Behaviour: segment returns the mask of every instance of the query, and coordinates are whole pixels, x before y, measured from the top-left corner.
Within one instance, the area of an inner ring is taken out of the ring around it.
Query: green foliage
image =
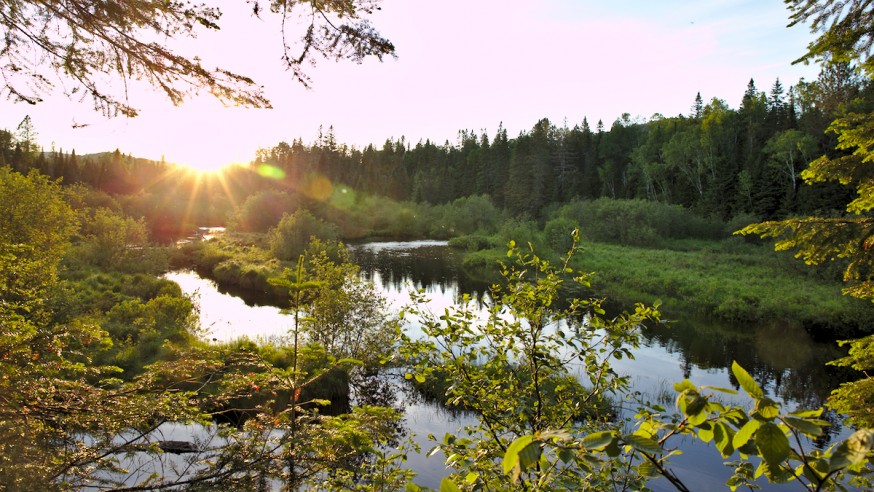
[[[452,238],[448,241],[448,245],[451,247],[473,252],[492,248],[496,248],[500,246],[494,236],[487,236],[475,234],[473,235],[466,235]]]
[[[281,260],[292,260],[304,253],[312,237],[330,241],[337,240],[339,235],[336,226],[325,222],[315,217],[308,210],[300,209],[291,215],[284,215],[277,226],[269,231],[270,250],[275,257]]]
[[[578,225],[572,220],[562,217],[558,217],[547,222],[543,231],[544,239],[548,247],[555,252],[569,251],[573,245],[573,232],[577,229]]]
[[[475,195],[456,199],[449,204],[436,207],[438,216],[431,225],[429,232],[430,237],[452,237],[460,235],[467,235],[476,233],[483,234],[493,234],[506,219],[506,215],[495,207],[489,197],[482,195]]]
[[[369,368],[376,368],[382,359],[390,354],[398,330],[397,322],[388,314],[386,300],[376,292],[373,285],[359,278],[359,267],[351,262],[347,248],[340,244],[333,245],[313,239],[308,247],[306,266],[307,275],[317,283],[309,293],[311,300],[306,310],[306,316],[301,319],[301,327],[309,341],[322,345],[329,355],[339,358],[349,358],[361,361]]]
[[[234,225],[233,229],[244,232],[264,232],[274,227],[279,223],[283,216],[299,208],[299,200],[296,196],[283,192],[269,190],[252,194],[246,198],[233,220]]]
[[[197,312],[191,300],[187,298],[163,294],[145,301],[132,299],[115,304],[106,314],[106,319],[101,325],[113,342],[112,348],[105,353],[100,355],[99,360],[108,365],[117,366],[124,370],[123,376],[129,378],[136,374],[141,373],[144,366],[168,357],[169,353],[166,346],[187,347],[193,342],[198,332]]]
[[[841,341],[841,345],[850,345],[850,350],[847,356],[831,362],[834,366],[849,367],[860,372],[863,378],[859,380],[843,384],[833,392],[829,399],[829,405],[837,411],[844,415],[855,425],[874,429],[874,414],[871,409],[874,403],[874,380],[871,376],[871,372],[874,368],[874,334],[854,340]]]
[[[664,240],[690,238],[713,239],[719,238],[721,234],[721,223],[700,218],[690,211],[679,206],[641,200],[615,200],[607,198],[602,198],[592,201],[572,202],[560,208],[558,212],[560,216],[578,224],[583,237],[594,241],[609,242],[639,246],[654,247],[660,246]]]
[[[106,208],[98,208],[91,214],[85,214],[81,220],[80,241],[77,245],[75,257],[84,261],[108,269],[118,269],[126,263],[130,264],[132,259],[140,259],[148,241],[148,232],[147,227],[143,219],[137,220],[123,215]]]
[[[584,427],[597,426],[604,415],[599,412],[608,398],[627,389],[628,380],[610,370],[610,359],[628,357],[637,340],[636,328],[642,321],[658,319],[658,310],[639,306],[631,313],[607,320],[598,300],[564,299],[561,294],[571,287],[588,287],[588,276],[571,270],[568,266],[554,267],[531,252],[520,250],[512,241],[507,255],[513,262],[503,268],[505,284],[492,286],[492,303],[482,318],[478,316],[467,297],[459,307],[431,314],[420,298],[407,312],[417,319],[423,335],[406,339],[400,352],[414,362],[407,376],[423,382],[438,376],[452,383],[446,390],[445,402],[471,410],[477,415],[478,424],[466,428],[461,436],[448,434],[436,445],[447,457],[447,465],[456,471],[450,480],[467,488],[508,489],[519,487],[530,488],[572,488],[593,486],[587,473],[566,466],[550,466],[546,469],[529,470],[529,465],[543,462],[539,446],[529,446],[522,436],[541,435],[551,428],[559,428],[587,416]],[[579,383],[570,370],[577,365],[586,382]],[[502,457],[508,455],[512,458],[501,462]],[[507,478],[504,471],[513,471]]]
[[[874,315],[874,309],[867,303],[840,295],[840,285],[831,278],[824,279],[786,255],[777,254],[762,245],[747,244],[739,238],[720,241],[677,241],[669,243],[670,249],[639,248],[601,243],[583,243],[587,254],[578,258],[577,268],[597,272],[593,280],[595,291],[621,302],[662,300],[671,313],[694,312],[727,320],[748,321],[781,319],[797,322],[814,332],[833,337],[838,334],[846,336],[865,330]]]
[[[726,484],[732,492],[740,487],[758,488],[754,481],[763,476],[773,483],[799,482],[807,490],[844,490],[844,481],[857,480],[867,484],[874,471],[874,433],[869,429],[859,430],[843,441],[821,451],[809,441],[821,436],[829,423],[819,418],[823,410],[782,412],[780,404],[766,396],[756,381],[735,362],[732,367],[733,375],[753,402],[749,409],[719,403],[713,393],[735,394],[734,390],[712,387],[697,387],[688,380],[676,384],[678,416],[667,420],[664,408],[641,406],[634,417],[635,425],[630,432],[617,428],[576,437],[578,429],[535,433],[519,437],[507,449],[504,455],[505,472],[515,479],[525,472],[539,476],[560,460],[564,466],[579,467],[591,472],[618,460],[630,463],[635,471],[642,476],[661,476],[679,491],[689,490],[679,475],[670,468],[670,457],[680,453],[671,447],[671,441],[684,436],[713,444],[725,460],[738,453],[740,460],[725,463],[735,471]],[[524,455],[532,448],[547,459],[532,460]],[[756,468],[751,457],[761,458]]]
[[[75,217],[69,206],[63,201],[58,184],[35,172],[24,176],[5,167],[0,167],[0,260],[5,264],[0,274],[0,297],[5,305],[11,303],[27,309],[35,308],[44,295],[45,289],[55,281],[58,260],[69,246],[69,239],[76,227]]]

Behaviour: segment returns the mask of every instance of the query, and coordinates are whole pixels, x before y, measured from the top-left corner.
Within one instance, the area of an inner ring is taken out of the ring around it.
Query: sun
[[[255,150],[230,149],[226,147],[220,148],[214,147],[210,150],[205,150],[204,146],[194,145],[193,148],[179,148],[165,154],[166,161],[186,169],[200,173],[215,173],[234,166],[246,165],[254,159]]]

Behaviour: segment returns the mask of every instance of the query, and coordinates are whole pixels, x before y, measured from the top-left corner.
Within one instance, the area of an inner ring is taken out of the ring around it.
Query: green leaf
[[[421,487],[420,487],[414,483],[410,482],[408,482],[405,486],[405,491],[408,492],[421,492]]]
[[[734,436],[732,443],[734,448],[738,449],[745,445],[761,426],[763,422],[753,419],[745,423]]]
[[[605,447],[613,441],[614,435],[613,431],[604,431],[587,435],[581,442],[582,446],[591,449],[597,450]]]
[[[635,435],[625,435],[622,439],[633,448],[648,454],[656,454],[661,453],[662,449],[657,442],[652,439]]]
[[[732,371],[742,388],[752,397],[756,399],[760,399],[764,397],[763,391],[761,388],[749,374],[746,370],[741,367],[736,361],[733,361],[732,366]]]
[[[534,441],[525,446],[519,453],[519,460],[520,468],[523,470],[527,469],[536,463],[537,463],[541,456],[541,447],[539,442]]]
[[[422,374],[416,374],[415,377],[416,381],[421,384],[425,383],[426,379],[424,375]]]
[[[618,444],[618,440],[614,439],[604,449],[604,450],[608,457],[612,458],[616,458],[621,454],[621,450]]]
[[[707,443],[713,440],[714,436],[714,431],[711,425],[706,425],[706,424],[698,428],[698,438],[703,442]]]
[[[472,484],[478,479],[479,475],[479,473],[475,472],[471,472],[466,475],[465,480],[467,482],[471,484]]]
[[[701,389],[708,389],[719,392],[733,395],[737,395],[737,391],[734,390],[734,389],[718,387],[714,386],[702,386]]]
[[[653,477],[658,473],[655,467],[649,460],[644,460],[638,467],[638,471],[642,477]]]
[[[532,442],[534,436],[528,435],[517,438],[511,445],[510,445],[505,453],[503,460],[503,469],[505,474],[509,474],[513,470],[519,466],[520,456],[520,452]]]
[[[761,418],[769,421],[775,419],[779,414],[780,409],[778,404],[769,398],[763,397],[755,402],[755,415]]]
[[[688,416],[697,416],[705,411],[707,403],[707,399],[699,395],[695,395],[689,402],[687,399],[687,403],[685,406],[684,413]]]
[[[717,422],[714,426],[714,437],[717,448],[725,459],[734,453],[733,439],[734,435],[730,427],[721,422]]]
[[[689,379],[685,379],[681,382],[674,384],[674,388],[676,392],[680,393],[687,390],[697,390],[697,388]]]
[[[777,469],[784,460],[789,457],[791,450],[788,439],[782,430],[775,424],[769,422],[764,424],[755,432],[755,440],[756,446],[762,457],[767,463],[771,469]]]
[[[820,408],[815,410],[801,410],[795,411],[790,413],[790,415],[801,418],[814,418],[819,417],[823,414],[823,410],[824,409]]]
[[[448,477],[444,477],[441,481],[440,486],[440,492],[461,492],[458,486]]]
[[[790,416],[786,416],[783,420],[788,426],[808,436],[815,437],[822,435],[822,428],[818,425],[808,420],[798,418]]]
[[[571,434],[566,430],[547,430],[539,434],[539,438],[542,440],[552,439],[561,440],[567,440],[571,438]]]

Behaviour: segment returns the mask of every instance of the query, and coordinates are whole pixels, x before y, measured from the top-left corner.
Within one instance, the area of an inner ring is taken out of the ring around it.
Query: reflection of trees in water
[[[768,393],[786,401],[785,410],[790,411],[798,407],[813,408],[822,406],[830,392],[842,382],[852,379],[854,375],[845,369],[825,365],[843,355],[834,344],[814,342],[805,330],[796,325],[780,321],[760,323],[738,323],[690,318],[655,327],[645,327],[642,331],[642,345],[659,346],[677,357],[684,377],[690,377],[694,368],[706,371],[719,371],[727,374],[731,384],[738,390],[739,386],[730,369],[734,360],[744,367]],[[476,299],[488,292],[488,283],[473,280],[466,276],[461,266],[460,254],[445,246],[428,246],[409,249],[391,249],[377,250],[357,248],[353,253],[366,278],[372,280],[378,276],[385,290],[399,291],[409,286],[449,292],[467,293]],[[817,442],[817,446],[824,446],[841,430],[840,417],[827,411],[822,418],[833,424]],[[610,303],[607,311],[618,312],[618,307]],[[584,295],[588,293],[574,292],[567,294]]]
[[[721,323],[711,320],[685,320],[670,323],[665,326],[643,328],[643,343],[650,345],[657,344],[670,353],[678,355],[684,376],[688,378],[695,367],[704,370],[719,370],[727,372],[734,387],[739,387],[730,370],[732,361],[736,361],[747,370],[766,391],[794,405],[813,408],[823,405],[831,390],[851,376],[840,368],[826,366],[827,362],[841,356],[834,344],[815,343],[802,328],[780,321],[763,323],[758,325]]]
[[[358,248],[353,251],[355,261],[361,266],[361,271],[365,278],[372,281],[378,272],[384,290],[400,291],[410,285],[417,289],[423,288],[436,289],[443,293],[457,289],[459,293],[468,293],[477,298],[488,292],[489,285],[484,282],[470,279],[462,270],[460,254],[445,246],[425,246],[408,249],[397,249],[375,250]]]
[[[405,408],[397,394],[398,384],[394,381],[385,372],[366,372],[356,371],[353,375],[351,382],[352,395],[352,403],[357,406],[376,406],[388,408],[392,408],[401,415],[405,415]],[[398,446],[403,438],[407,437],[409,432],[402,417],[392,427],[392,436],[386,444],[389,448]]]

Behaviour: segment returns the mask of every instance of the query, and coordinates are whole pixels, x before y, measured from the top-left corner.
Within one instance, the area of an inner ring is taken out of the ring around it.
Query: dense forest
[[[835,153],[835,136],[825,129],[840,112],[867,111],[874,102],[871,84],[847,64],[832,64],[825,67],[816,81],[802,81],[786,90],[778,79],[768,91],[760,91],[751,79],[736,110],[717,97],[706,103],[699,93],[692,101],[690,114],[668,117],[653,114],[647,121],[624,114],[607,128],[599,121],[593,129],[585,118],[571,127],[542,119],[529,130],[511,138],[500,125],[491,138],[487,132],[459,131],[457,142],[409,142],[402,138],[359,150],[336,141],[332,128],[320,129],[318,139],[309,145],[298,139],[259,151],[248,168],[228,168],[224,185],[207,176],[167,179],[170,164],[136,158],[117,151],[85,156],[39,147],[30,120],[23,121],[15,131],[0,131],[0,164],[6,163],[22,173],[33,168],[66,184],[83,183],[113,195],[132,195],[130,214],[181,224],[181,202],[185,202],[190,220],[200,225],[222,225],[247,196],[269,189],[298,194],[301,200],[327,200],[339,187],[398,200],[438,205],[474,195],[487,195],[493,205],[515,216],[544,219],[553,205],[576,199],[641,199],[681,205],[701,216],[728,220],[744,214],[762,220],[842,209],[849,196],[843,187],[832,185],[801,186],[800,172],[814,157]],[[201,202],[188,203],[194,190]],[[161,189],[160,200],[153,195]]]

